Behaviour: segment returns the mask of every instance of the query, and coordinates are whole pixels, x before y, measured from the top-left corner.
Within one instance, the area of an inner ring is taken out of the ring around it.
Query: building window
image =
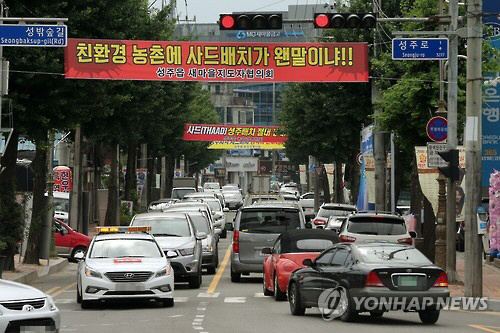
[[[221,124],[222,123],[224,123],[224,107],[216,107],[216,111],[219,116]]]
[[[221,89],[220,85],[216,84],[218,85],[215,85],[215,94],[221,94]]]
[[[232,109],[228,107],[227,110],[227,123],[232,124],[233,122],[233,113]]]
[[[254,115],[252,111],[247,111],[246,114],[246,121],[245,123],[249,125],[253,125]]]

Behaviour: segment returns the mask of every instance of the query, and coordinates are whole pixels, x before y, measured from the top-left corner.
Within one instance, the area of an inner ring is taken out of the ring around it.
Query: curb
[[[16,277],[11,280],[12,281],[20,283],[27,284],[36,280],[41,277],[56,273],[64,269],[69,263],[67,259],[63,258],[58,258],[56,263],[47,267],[43,268],[42,272],[38,273],[35,271],[27,272],[23,273]]]

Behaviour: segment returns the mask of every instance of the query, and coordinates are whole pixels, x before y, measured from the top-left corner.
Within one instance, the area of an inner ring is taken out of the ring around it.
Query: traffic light
[[[442,158],[448,163],[448,167],[438,167],[439,171],[446,177],[450,179],[452,182],[458,181],[460,178],[459,155],[459,150],[453,149],[446,151],[438,152],[438,155]]]
[[[282,29],[282,14],[251,14],[245,13],[243,14],[220,14],[220,18],[219,23],[220,30],[277,30]]]
[[[325,29],[335,28],[333,29],[346,28],[350,29],[359,28],[363,28],[368,29],[376,27],[376,15],[373,13],[314,13],[314,28]]]

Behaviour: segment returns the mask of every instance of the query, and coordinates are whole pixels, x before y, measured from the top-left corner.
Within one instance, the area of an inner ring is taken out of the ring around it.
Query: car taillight
[[[239,231],[234,231],[233,236],[233,253],[239,253]]]
[[[320,219],[314,219],[313,222],[315,225],[322,225],[326,224],[326,220]]]
[[[411,245],[413,244],[413,239],[411,238],[402,238],[404,239],[400,239],[399,238],[398,243],[402,244],[406,244]]]
[[[383,287],[385,286],[383,282],[380,279],[375,271],[371,271],[367,276],[365,282],[365,287]]]
[[[341,242],[355,242],[356,240],[356,238],[354,237],[343,235],[342,234],[339,238]]]
[[[433,286],[434,287],[448,287],[447,275],[445,272],[441,272],[439,276],[436,280]]]

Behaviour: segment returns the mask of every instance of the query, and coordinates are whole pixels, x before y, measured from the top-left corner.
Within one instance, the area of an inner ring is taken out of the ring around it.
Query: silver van
[[[266,256],[261,253],[262,249],[266,247],[271,247],[282,232],[289,230],[300,229],[304,229],[306,225],[304,214],[299,204],[286,202],[272,203],[267,202],[265,203],[256,203],[251,206],[244,207],[239,210],[235,218],[232,249],[231,256],[231,282],[239,282],[241,274],[248,275],[251,273],[262,273],[263,269],[263,262]]]

